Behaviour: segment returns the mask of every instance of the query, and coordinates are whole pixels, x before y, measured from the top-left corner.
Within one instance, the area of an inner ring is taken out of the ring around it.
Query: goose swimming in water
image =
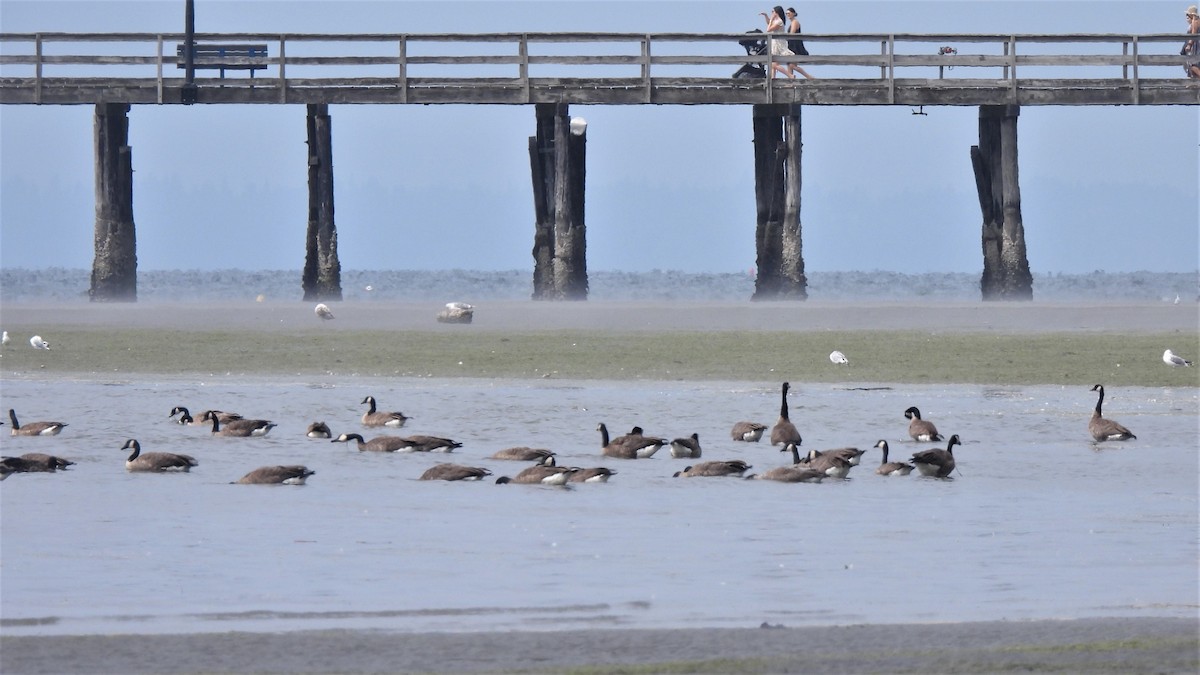
[[[674,477],[710,477],[741,476],[752,467],[742,460],[729,460],[725,461],[715,460],[700,463],[686,468],[673,474]]]
[[[1099,391],[1098,399],[1088,425],[1089,432],[1094,440],[1098,442],[1111,441],[1121,441],[1138,438],[1130,430],[1113,420],[1102,417],[1102,405],[1104,400],[1105,392],[1103,385],[1097,384],[1089,391]]]
[[[490,470],[482,467],[473,467],[450,463],[441,463],[427,469],[418,480],[468,481],[478,481],[493,474]]]
[[[747,421],[742,421],[735,423],[731,431],[732,440],[746,442],[758,442],[767,428],[765,424]]]
[[[652,457],[667,441],[661,438],[644,436],[640,427],[634,427],[634,432],[610,440],[608,429],[604,423],[599,423],[597,429],[601,434],[602,455],[622,459],[643,459]]]
[[[330,441],[334,443],[347,443],[355,440],[359,451],[391,452],[406,451],[412,451],[412,447],[406,438],[395,436],[380,436],[366,441],[361,435],[353,433],[349,434],[344,433]]]
[[[579,468],[569,475],[568,482],[594,483],[607,482],[611,476],[616,475],[617,471],[609,469],[605,467],[594,467],[592,468]]]
[[[801,445],[802,439],[800,433],[790,419],[789,415],[787,399],[790,383],[784,382],[782,386],[780,413],[779,418],[772,429],[770,439],[772,445],[784,444],[784,450]]]
[[[581,471],[575,467],[559,467],[555,465],[553,458],[548,458],[544,461],[524,469],[513,477],[501,476],[496,480],[496,484],[505,484],[509,483],[526,484],[561,485],[565,485],[572,474]]]
[[[240,419],[232,420],[223,426],[219,420],[219,415],[212,411],[205,412],[205,420],[211,422],[211,434],[230,437],[258,437],[265,436],[277,425],[267,420],[255,419]]]
[[[327,439],[332,438],[331,430],[326,423],[322,421],[323,422],[314,422],[307,426],[306,435],[308,438]]]
[[[221,425],[228,424],[233,421],[243,419],[242,415],[235,413],[227,412],[216,410],[207,410],[202,412],[198,421],[191,416],[188,407],[179,406],[175,406],[170,413],[169,418],[173,418],[177,415],[181,415],[177,422],[182,425],[208,426],[208,418],[210,414],[216,414]]]
[[[913,454],[910,460],[917,470],[924,476],[943,478],[949,477],[950,473],[955,469],[956,465],[955,459],[952,453],[952,448],[956,445],[962,445],[958,435],[954,434],[948,439],[946,449],[931,449]]]
[[[887,441],[880,439],[874,447],[882,449],[882,459],[880,465],[876,470],[877,475],[892,476],[907,476],[916,468],[908,463],[900,462],[890,462],[888,457],[889,449]]]
[[[17,457],[6,457],[0,458],[0,481],[12,473],[21,473],[44,472],[53,473],[59,470],[65,470],[76,463],[56,456],[40,453],[27,453]]]
[[[316,472],[301,465],[280,465],[278,466],[266,466],[255,469],[238,480],[234,484],[268,484],[305,485],[308,478]]]
[[[361,403],[369,406],[367,412],[364,413],[361,419],[364,426],[371,427],[382,427],[399,428],[404,426],[409,417],[398,411],[377,411],[376,406],[376,399],[372,396],[366,396]]]
[[[128,457],[125,464],[127,470],[133,472],[156,472],[177,471],[188,472],[193,467],[198,466],[197,460],[189,455],[160,452],[141,453],[141,447],[137,439],[128,439],[120,450],[132,449],[132,453]]]
[[[702,454],[702,450],[697,433],[692,433],[690,437],[674,439],[671,443],[671,456],[675,458],[700,458]]]
[[[904,415],[910,422],[908,429],[908,433],[915,441],[922,442],[939,442],[944,440],[933,423],[922,419],[921,414],[918,408],[914,406],[905,410]]]
[[[490,456],[491,459],[504,460],[529,461],[541,461],[549,457],[555,456],[555,453],[547,449],[533,448],[522,446],[502,449]]]
[[[9,409],[9,417],[11,424],[10,434],[13,436],[49,436],[58,435],[69,424],[58,422],[43,421],[33,422],[22,425],[18,422],[14,409]]]

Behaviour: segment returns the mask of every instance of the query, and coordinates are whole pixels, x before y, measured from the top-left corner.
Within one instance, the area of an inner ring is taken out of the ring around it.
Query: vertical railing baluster
[[[280,96],[280,103],[287,103],[287,85],[285,68],[286,58],[286,43],[284,34],[280,34],[279,39],[279,47],[278,51]]]
[[[531,98],[531,91],[529,79],[529,56],[528,33],[522,33],[520,39],[519,46],[519,57],[518,72],[523,94],[523,100],[527,103],[532,103]]]
[[[398,44],[398,82],[400,98],[400,103],[407,103],[407,35],[401,35]]]

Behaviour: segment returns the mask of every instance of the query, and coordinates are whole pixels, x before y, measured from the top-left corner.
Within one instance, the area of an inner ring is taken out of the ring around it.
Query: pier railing
[[[811,105],[1200,105],[1200,80],[1185,78],[1180,50],[1186,34],[1070,34],[1048,35],[956,34],[803,34],[810,56],[784,57],[752,53],[739,41],[781,39],[759,33],[675,33],[322,34],[196,33],[195,45],[264,43],[266,56],[226,56],[230,74],[219,78],[211,61],[197,63],[193,81],[198,103],[524,104],[535,103],[622,104],[722,104],[793,103]],[[185,77],[182,33],[0,33],[0,104],[180,103]],[[734,73],[748,62],[770,70],[773,63],[799,63],[817,79],[735,78]]]

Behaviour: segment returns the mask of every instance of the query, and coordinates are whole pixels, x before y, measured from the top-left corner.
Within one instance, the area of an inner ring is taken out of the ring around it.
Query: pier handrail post
[[[1139,43],[1137,35],[1131,36],[1132,44],[1132,103],[1136,105],[1140,103],[1140,89],[1139,66],[1138,62],[1139,58]],[[1130,43],[1125,43],[1127,47]]]
[[[644,99],[646,103],[652,102],[651,65],[651,40],[650,35],[642,35],[641,46],[641,61],[642,77],[644,85]]]
[[[36,103],[41,104],[42,100],[43,57],[42,38],[41,32],[35,35],[35,93],[34,98]]]
[[[194,81],[195,66],[194,62],[195,40],[194,0],[185,0],[185,37],[184,42],[185,48],[184,52],[185,81],[181,88],[180,99],[181,104],[190,105],[197,101],[197,87]]]
[[[532,102],[531,99],[529,77],[529,60],[528,33],[522,33],[518,44],[519,56],[520,61],[518,65],[519,77],[522,86],[523,98],[526,103]]]
[[[286,62],[286,34],[280,34],[279,39],[278,59],[279,65],[279,75],[280,103],[287,103],[287,97]]]
[[[1017,44],[1015,35],[1010,35],[1006,44],[1006,48],[1011,66],[1009,73],[1010,78],[1010,96],[1013,104],[1018,104],[1017,77],[1017,70],[1016,66],[1017,60]]]
[[[156,35],[156,102],[160,105],[164,103],[163,96],[164,89],[163,74],[163,44],[164,40],[162,34]]]
[[[398,42],[398,85],[400,90],[399,95],[401,103],[407,103],[407,35],[400,35]]]
[[[895,38],[894,34],[889,34],[886,44],[887,49],[886,58],[886,65],[888,85],[888,100],[889,104],[895,104]]]

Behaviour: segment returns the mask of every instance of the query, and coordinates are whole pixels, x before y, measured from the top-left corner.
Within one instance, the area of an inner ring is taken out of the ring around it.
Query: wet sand
[[[274,634],[241,633],[133,636],[6,637],[1,642],[0,670],[7,674],[44,673],[492,673],[515,672],[736,673],[740,672],[885,673],[1007,672],[1012,671],[1191,673],[1198,669],[1200,619],[1115,618],[1054,621],[835,626],[800,628],[694,629],[636,631],[603,629],[591,631],[403,634],[354,631],[321,631]]]

